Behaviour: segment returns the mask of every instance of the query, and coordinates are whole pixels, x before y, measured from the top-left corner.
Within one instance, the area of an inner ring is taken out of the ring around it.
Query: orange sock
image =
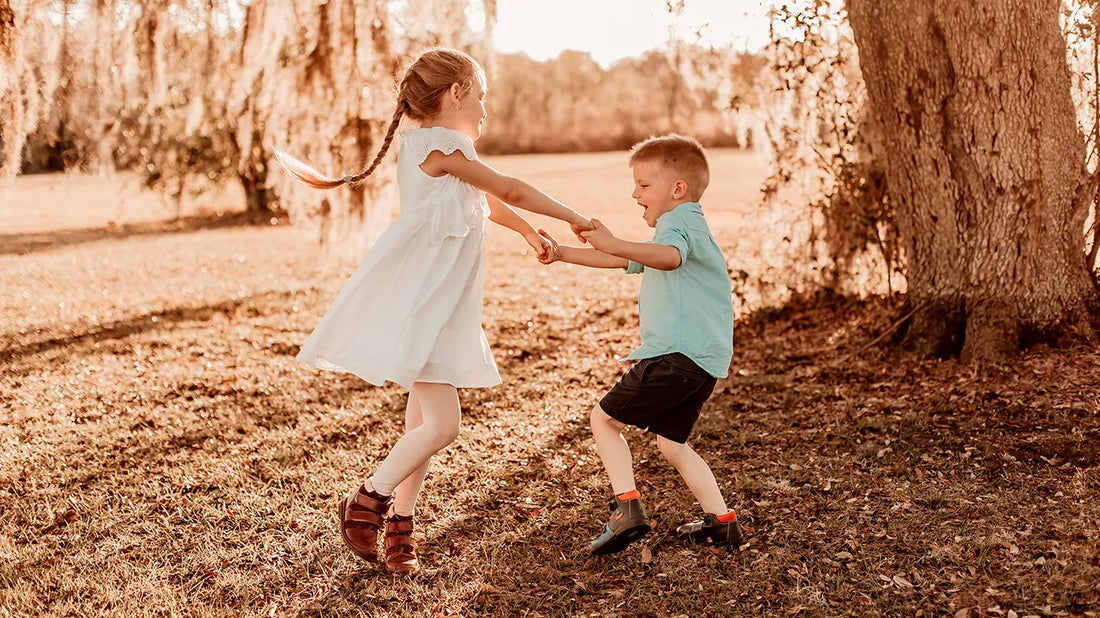
[[[734,510],[730,510],[729,512],[723,515],[716,515],[717,520],[722,523],[728,523],[736,520],[736,514]]]
[[[625,501],[633,499],[640,499],[640,492],[635,489],[616,496],[619,501]]]

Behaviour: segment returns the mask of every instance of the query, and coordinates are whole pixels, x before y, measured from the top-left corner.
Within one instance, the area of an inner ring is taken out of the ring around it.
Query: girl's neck
[[[444,112],[441,112],[433,118],[423,121],[420,126],[422,128],[434,128],[439,127],[448,129],[454,131],[460,131],[454,125],[456,124],[450,116]]]

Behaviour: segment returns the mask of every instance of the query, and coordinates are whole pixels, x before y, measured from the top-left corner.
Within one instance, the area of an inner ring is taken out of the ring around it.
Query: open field
[[[405,393],[299,365],[293,356],[354,265],[328,265],[312,237],[287,225],[243,225],[232,217],[195,217],[171,225],[109,198],[120,190],[90,179],[20,178],[0,213],[0,616],[839,616],[1096,616],[1100,608],[1100,356],[1095,350],[1035,351],[1013,366],[977,371],[952,361],[922,361],[870,344],[896,317],[888,300],[797,306],[741,318],[730,379],[721,381],[692,437],[744,522],[751,543],[739,553],[679,544],[670,534],[676,524],[699,516],[690,495],[644,434],[630,433],[640,486],[656,532],[613,558],[590,558],[584,546],[604,524],[609,493],[586,427],[588,410],[624,368],[614,360],[637,345],[636,278],[566,265],[542,266],[503,228],[492,231],[484,323],[505,381],[499,388],[463,391],[464,428],[458,441],[436,457],[418,507],[424,570],[413,578],[396,577],[361,563],[342,547],[332,514],[334,499],[362,481],[400,434]],[[622,236],[646,238],[622,153],[494,158],[492,162],[605,222]],[[767,254],[756,243],[767,234],[752,208],[763,171],[751,154],[716,152],[706,214],[732,265]],[[54,183],[73,182],[64,200],[48,199]],[[542,222],[564,239],[564,225]]]

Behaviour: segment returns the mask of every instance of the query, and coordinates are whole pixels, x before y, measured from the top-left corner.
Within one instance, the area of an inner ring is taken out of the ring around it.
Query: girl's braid
[[[402,88],[393,117],[379,151],[373,161],[367,169],[357,175],[351,176],[345,176],[343,180],[347,184],[355,184],[360,182],[369,176],[379,165],[386,154],[402,118],[408,109],[409,106],[405,96],[404,88]]]

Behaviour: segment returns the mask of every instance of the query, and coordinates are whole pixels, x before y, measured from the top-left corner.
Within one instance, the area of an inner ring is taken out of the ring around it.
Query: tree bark
[[[908,265],[910,308],[917,310],[905,333],[905,343],[925,354],[945,355],[960,353],[964,361],[1003,361],[1030,343],[1094,339],[1099,295],[1085,263],[1083,230],[1093,183],[1085,167],[1085,142],[1076,125],[1064,40],[1058,24],[1060,0],[931,0],[846,0],[873,115],[883,128],[888,181]]]
[[[20,35],[17,26],[17,16],[8,0],[0,0],[0,180],[12,181],[19,172],[21,164],[21,154],[25,137],[24,120],[24,109],[19,89],[19,71],[17,65],[22,57]]]

